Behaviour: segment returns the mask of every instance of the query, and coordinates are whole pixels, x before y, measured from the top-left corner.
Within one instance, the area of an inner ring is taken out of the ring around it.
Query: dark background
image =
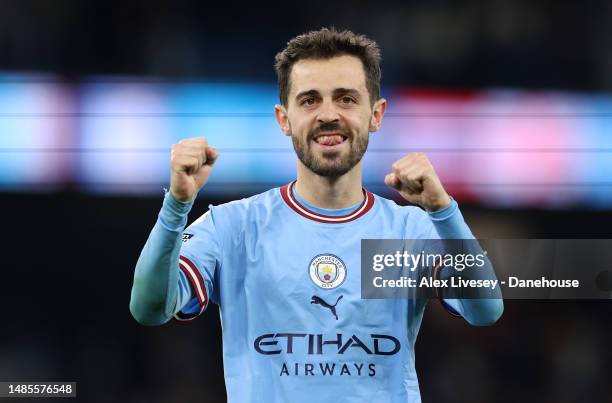
[[[530,88],[557,88],[600,91],[612,89],[612,3],[605,0],[563,1],[496,0],[466,1],[439,0],[423,1],[357,1],[342,3],[318,0],[303,2],[233,2],[229,4],[189,0],[159,1],[154,0],[110,1],[69,1],[3,0],[0,4],[0,68],[7,70],[27,70],[55,72],[76,80],[83,75],[100,74],[158,75],[179,79],[204,76],[209,79],[274,81],[273,57],[290,38],[305,31],[332,25],[368,35],[377,40],[383,50],[384,84],[457,87],[508,86]]]
[[[146,1],[117,2],[19,1],[4,0],[0,5],[0,70],[55,72],[67,81],[98,74],[144,75],[179,81],[203,76],[210,80],[273,81],[272,58],[291,36],[329,24],[364,33],[378,40],[383,50],[384,83],[450,88],[476,88],[498,86],[608,92],[612,87],[612,3],[604,1],[472,1],[355,2],[339,5],[329,2],[250,4],[233,3],[224,9],[202,2],[181,0],[166,3]],[[149,328],[138,325],[129,314],[128,305],[134,265],[158,212],[162,198],[106,197],[82,194],[69,188],[52,194],[0,193],[2,220],[2,276],[0,282],[0,381],[70,380],[78,382],[78,402],[224,402],[220,328],[217,310],[213,305],[197,322]],[[506,301],[504,317],[492,328],[476,328],[449,316],[434,303],[428,308],[416,347],[417,367],[424,402],[612,402],[611,304],[607,301]],[[594,211],[578,207],[573,210],[496,210],[465,204],[463,211],[476,236],[506,238],[610,238],[612,215],[609,211]],[[225,201],[207,199],[205,190],[191,215],[191,220],[203,213],[206,205]]]

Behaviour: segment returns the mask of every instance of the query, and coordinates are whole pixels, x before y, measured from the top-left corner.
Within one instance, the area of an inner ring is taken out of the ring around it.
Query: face
[[[372,106],[366,86],[366,77],[361,60],[353,56],[339,56],[328,59],[307,59],[298,61],[292,68],[290,79],[290,89],[286,108],[280,105],[276,106],[275,113],[282,130],[292,137],[294,148],[299,159],[305,166],[317,175],[328,177],[339,177],[345,174],[358,164],[367,149],[369,133],[378,130],[387,103],[382,98]]]

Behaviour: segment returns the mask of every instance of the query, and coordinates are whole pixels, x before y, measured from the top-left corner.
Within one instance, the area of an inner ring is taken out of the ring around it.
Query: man
[[[213,207],[191,225],[181,237],[189,211],[199,190],[206,184],[219,153],[202,138],[184,140],[172,147],[171,185],[154,228],[137,263],[130,307],[133,315],[141,324],[158,325],[171,319],[190,320],[199,315],[211,300],[219,305],[222,319],[224,364],[227,393],[229,402],[419,402],[420,396],[414,362],[414,346],[426,300],[410,299],[361,300],[360,239],[422,239],[473,238],[454,201],[446,192],[425,154],[410,154],[392,164],[384,182],[398,191],[406,200],[421,207],[401,207],[362,188],[362,157],[366,150],[370,133],[380,129],[387,103],[380,96],[380,52],[375,42],[351,32],[324,29],[295,37],[276,58],[281,104],[275,106],[275,116],[283,133],[291,137],[297,156],[297,181],[246,199]],[[446,300],[448,307],[476,326],[495,323],[504,308],[501,299]]]

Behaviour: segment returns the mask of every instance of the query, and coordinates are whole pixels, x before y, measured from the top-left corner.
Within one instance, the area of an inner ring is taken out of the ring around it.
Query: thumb
[[[205,165],[208,165],[213,166],[220,154],[218,150],[216,148],[212,147],[207,147],[206,150],[206,161]]]
[[[395,174],[396,173],[390,173],[385,176],[385,177],[384,181],[386,185],[394,189],[399,190],[401,187],[401,183],[399,179]]]
[[[210,175],[214,165],[220,154],[217,149],[210,147],[206,147],[206,161],[194,175],[194,178],[196,182],[196,187],[201,188],[205,184],[206,184]]]

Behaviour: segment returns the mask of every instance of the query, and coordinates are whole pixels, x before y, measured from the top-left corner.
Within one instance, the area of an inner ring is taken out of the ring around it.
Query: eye
[[[341,102],[347,104],[352,103],[356,103],[355,99],[349,96],[345,96],[341,97]]]
[[[306,97],[308,98],[304,98],[300,103],[300,105],[305,105],[309,106],[314,105],[315,101],[316,101],[314,97]]]

